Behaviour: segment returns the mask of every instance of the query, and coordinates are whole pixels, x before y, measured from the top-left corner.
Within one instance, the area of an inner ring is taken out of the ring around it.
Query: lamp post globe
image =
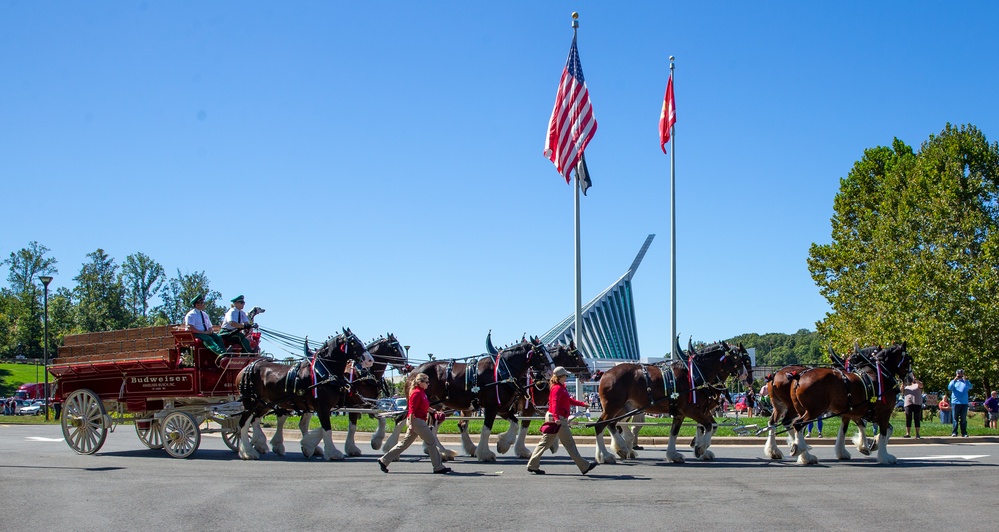
[[[44,408],[45,420],[49,421],[49,401],[50,395],[49,390],[48,367],[48,323],[47,300],[48,286],[54,278],[50,276],[45,275],[39,276],[39,280],[44,284],[44,294],[43,298],[44,304],[43,358],[44,372],[44,386],[43,390],[44,398]]]

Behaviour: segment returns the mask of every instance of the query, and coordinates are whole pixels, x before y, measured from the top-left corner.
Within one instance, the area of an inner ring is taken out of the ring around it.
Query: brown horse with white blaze
[[[890,421],[899,381],[912,374],[912,360],[904,342],[880,350],[872,356],[872,363],[847,371],[836,368],[817,368],[806,370],[792,377],[791,401],[797,415],[790,423],[794,430],[794,449],[797,453],[799,465],[818,464],[818,458],[808,452],[810,447],[804,443],[803,432],[808,422],[825,415],[840,416],[843,421],[837,437],[837,458],[848,459],[849,455],[841,455],[845,450],[844,441],[849,420],[857,423],[859,430],[857,442],[866,442],[866,422],[876,423],[879,429],[877,444],[877,461],[881,464],[895,464],[897,459],[885,449],[893,430]]]
[[[620,364],[606,371],[601,378],[598,389],[603,411],[598,421],[594,423],[596,438],[596,458],[599,463],[612,463],[616,461],[615,455],[606,449],[602,433],[606,427],[610,430],[616,455],[622,458],[635,457],[632,441],[628,442],[617,427],[617,421],[641,412],[667,414],[673,418],[666,458],[679,464],[684,461],[682,455],[676,451],[676,440],[683,422],[688,417],[700,425],[695,444],[695,455],[702,460],[711,460],[715,456],[709,449],[714,423],[713,411],[718,402],[718,396],[725,391],[725,379],[735,375],[751,385],[751,360],[741,344],[735,347],[722,342],[704,347],[691,355],[686,363],[679,361],[654,365],[638,364]]]
[[[425,363],[416,368],[407,380],[406,387],[407,395],[412,386],[414,376],[423,373],[431,379],[426,393],[433,407],[442,410],[456,410],[470,414],[481,408],[484,412],[483,425],[478,444],[465,450],[481,462],[495,461],[497,455],[489,449],[489,440],[496,415],[516,424],[517,419],[513,411],[518,399],[523,395],[527,372],[531,369],[551,370],[554,366],[553,360],[545,346],[536,337],[499,351],[497,355],[488,355],[463,360],[438,360]],[[390,446],[396,442],[405,423],[400,419],[385,445]],[[445,448],[441,458],[453,459],[457,454]],[[513,440],[512,435],[505,445],[509,447]]]
[[[301,442],[303,454],[309,458],[317,448],[320,437],[325,442],[324,459],[331,460],[333,447],[330,414],[340,403],[344,386],[343,373],[348,360],[370,367],[374,360],[364,346],[349,329],[344,329],[342,333],[327,340],[320,349],[299,364],[291,366],[261,359],[243,368],[236,377],[244,409],[239,420],[240,433],[239,454],[242,459],[258,459],[260,454],[250,442],[248,433],[252,422],[272,411],[285,415],[290,412],[316,412],[319,416],[322,427]],[[272,440],[276,453],[283,454],[283,442],[279,442],[282,452],[277,452],[278,444]]]

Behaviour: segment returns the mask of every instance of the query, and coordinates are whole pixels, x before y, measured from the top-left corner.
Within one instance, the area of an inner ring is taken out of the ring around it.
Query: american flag
[[[671,72],[668,82],[666,90],[659,124],[661,148],[665,155],[666,152],[666,144],[670,141],[671,135],[671,130],[676,120],[675,104],[674,97],[672,73]]]
[[[563,71],[550,121],[545,147],[544,155],[554,163],[558,172],[564,176],[568,185],[571,170],[576,167],[587,145],[598,127],[592,109],[579,58],[575,36],[574,36],[565,67]]]

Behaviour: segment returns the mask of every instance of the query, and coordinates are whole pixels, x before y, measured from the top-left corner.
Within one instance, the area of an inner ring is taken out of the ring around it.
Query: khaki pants
[[[381,462],[385,464],[389,464],[397,460],[403,451],[404,451],[419,437],[427,444],[430,458],[433,466],[434,472],[443,468],[440,455],[437,446],[437,440],[431,429],[425,420],[410,417],[405,438],[399,442],[381,458]]]
[[[589,467],[589,462],[582,457],[579,453],[575,443],[567,420],[562,420],[558,433],[554,434],[546,434],[542,433],[541,439],[531,456],[527,465],[528,470],[539,469],[541,456],[550,448],[553,440],[557,437],[566,451],[573,460],[579,469],[581,473],[586,471]],[[546,421],[551,420],[552,416],[549,412],[546,416]]]

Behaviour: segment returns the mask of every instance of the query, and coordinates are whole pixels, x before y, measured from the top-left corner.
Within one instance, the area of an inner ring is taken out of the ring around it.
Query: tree
[[[52,275],[58,272],[55,258],[44,256],[51,250],[35,241],[31,241],[27,247],[13,253],[1,263],[9,267],[8,281],[10,290],[4,302],[6,326],[9,335],[6,342],[2,342],[9,349],[16,349],[30,358],[42,358],[42,345],[43,327],[42,304],[43,289],[38,277],[42,275]]]
[[[890,147],[869,148],[842,181],[834,203],[831,244],[812,244],[807,262],[811,275],[833,309],[817,326],[820,333],[832,340],[838,349],[848,349],[856,341],[862,344],[884,344],[906,340],[927,389],[943,389],[956,367],[962,367],[988,391],[999,376],[996,336],[999,331],[999,307],[993,295],[999,287],[999,147],[971,125],[956,127],[948,124],[939,136],[931,136],[917,152],[896,138]]]
[[[163,266],[144,254],[139,252],[126,257],[121,269],[121,281],[126,291],[126,299],[127,305],[138,325],[148,325],[149,300],[156,295],[163,286],[165,281],[165,275]]]
[[[204,271],[184,274],[178,269],[176,277],[169,279],[161,294],[162,305],[156,308],[158,322],[166,321],[166,323],[181,323],[186,313],[190,308],[190,301],[199,295],[204,295],[206,303],[205,310],[214,323],[218,324],[225,311],[224,307],[218,306],[217,301],[222,297],[219,292],[210,290],[210,283]]]
[[[78,283],[74,291],[75,297],[78,302],[78,309],[77,323],[84,332],[123,329],[129,326],[131,319],[126,307],[126,292],[117,272],[118,268],[114,260],[107,255],[104,250],[100,248],[86,256],[92,261],[83,265],[79,275],[73,279]]]

